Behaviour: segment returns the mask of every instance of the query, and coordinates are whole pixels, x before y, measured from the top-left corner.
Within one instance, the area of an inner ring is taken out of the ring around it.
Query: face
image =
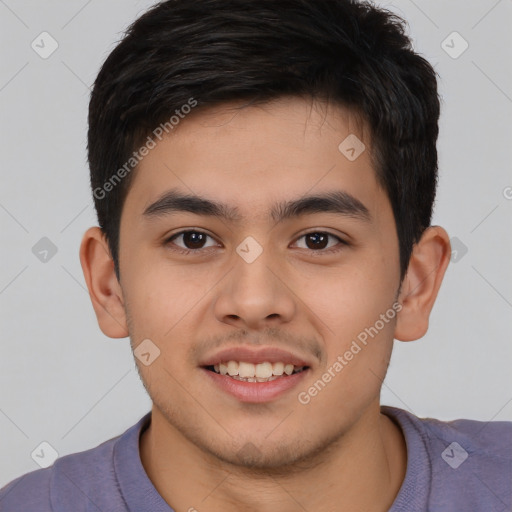
[[[120,284],[133,348],[148,338],[161,354],[147,366],[136,360],[141,378],[167,429],[184,437],[203,451],[225,462],[262,468],[283,466],[318,454],[378,407],[380,389],[392,348],[399,277],[398,237],[389,199],[377,182],[369,154],[370,140],[363,126],[341,108],[284,97],[268,104],[235,110],[236,103],[189,114],[173,133],[157,144],[139,164],[123,209],[120,230]],[[367,148],[356,158],[360,145],[351,151],[355,135]],[[350,135],[352,144],[339,146]],[[196,197],[197,201],[181,199],[184,195]]]

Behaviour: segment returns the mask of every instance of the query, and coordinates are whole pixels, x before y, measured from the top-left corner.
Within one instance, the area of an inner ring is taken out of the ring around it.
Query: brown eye
[[[185,251],[198,251],[205,248],[213,246],[212,245],[204,246],[208,238],[213,240],[211,236],[203,232],[195,230],[190,230],[188,231],[183,231],[172,236],[166,241],[166,244],[171,243],[175,245],[179,248]],[[181,244],[174,241],[181,239]]]
[[[191,249],[197,249],[202,248],[205,242],[207,236],[203,233],[199,232],[188,232],[183,234],[183,241],[186,248]]]
[[[303,248],[318,252],[331,252],[324,249],[330,249],[338,245],[347,245],[342,239],[330,233],[326,232],[319,231],[315,231],[302,235],[298,240],[304,239],[305,243],[305,247]],[[334,243],[329,244],[330,240],[337,241],[338,244]]]
[[[325,249],[328,243],[329,235],[324,233],[313,233],[305,235],[306,245],[311,249]]]

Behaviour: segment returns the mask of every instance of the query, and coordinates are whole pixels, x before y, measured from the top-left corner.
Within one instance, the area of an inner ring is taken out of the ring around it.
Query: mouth
[[[228,377],[234,380],[253,383],[263,383],[285,378],[303,372],[310,368],[307,366],[297,366],[291,363],[266,361],[259,363],[229,360],[218,364],[205,366],[204,368],[209,371],[219,375]]]
[[[312,370],[314,362],[309,360],[298,354],[273,346],[262,346],[256,347],[240,346],[225,349],[204,358],[199,365],[205,376],[214,389],[230,396],[240,402],[251,403],[264,403],[289,397],[291,392],[307,379]]]
[[[200,367],[214,388],[226,393],[240,402],[251,403],[267,403],[289,395],[291,391],[299,386],[310,372],[310,366],[296,366],[290,363],[265,361],[260,363],[253,363],[232,360],[224,362]]]

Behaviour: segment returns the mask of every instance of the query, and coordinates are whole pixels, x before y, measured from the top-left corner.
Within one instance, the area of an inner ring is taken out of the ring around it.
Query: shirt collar
[[[114,446],[114,468],[121,492],[129,512],[175,512],[161,496],[156,489],[146,473],[141,461],[139,442],[142,432],[149,426],[151,419],[151,412],[148,412],[134,425],[121,436]]]

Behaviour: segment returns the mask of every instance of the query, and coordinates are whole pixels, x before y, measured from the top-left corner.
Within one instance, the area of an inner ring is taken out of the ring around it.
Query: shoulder
[[[113,451],[118,436],[102,443],[94,448],[60,457],[48,468],[34,470],[19,477],[10,482],[0,490],[0,512],[60,512],[61,510],[88,511],[94,501],[94,495],[109,486],[115,487],[112,465]]]
[[[17,512],[21,510],[25,512],[52,512],[50,500],[50,484],[52,472],[52,467],[36,470],[25,474],[15,479],[0,489],[0,510],[3,512]]]
[[[428,417],[419,417],[407,411],[395,407],[383,406],[382,411],[397,421],[405,432],[413,430],[429,445],[449,442],[460,441],[468,452],[479,456],[510,460],[512,453],[512,421],[480,421],[468,419],[460,419],[445,421]]]
[[[511,506],[512,456],[512,421],[491,421],[487,422],[468,419],[459,419],[447,421],[431,418],[421,418],[401,409],[384,407],[384,412],[392,417],[400,424],[407,442],[408,451],[420,451],[419,445],[424,455],[423,465],[429,474],[430,485],[429,510],[445,510],[446,504],[454,504],[472,507],[471,510],[501,510]]]
[[[512,456],[512,421],[490,421],[486,422],[468,419],[460,419],[445,421],[433,418],[420,418],[408,413],[406,413],[426,443],[432,448],[442,448],[441,459],[448,463],[453,451],[457,460],[447,464],[451,467],[463,462],[471,457],[477,457],[480,464],[486,459],[492,460],[494,464],[510,463]]]

